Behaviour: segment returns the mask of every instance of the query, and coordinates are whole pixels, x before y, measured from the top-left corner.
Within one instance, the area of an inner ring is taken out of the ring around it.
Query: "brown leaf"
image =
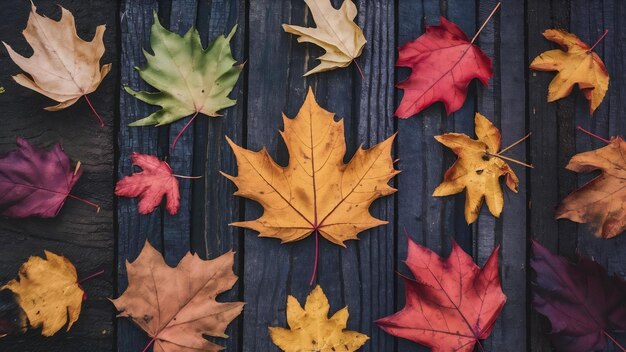
[[[31,10],[26,28],[23,32],[24,37],[33,49],[33,55],[28,58],[22,56],[17,53],[7,44],[3,42],[12,60],[29,75],[19,74],[13,77],[17,83],[57,101],[58,105],[44,108],[51,111],[61,110],[75,103],[79,98],[96,90],[102,80],[110,70],[111,64],[100,66],[99,62],[105,51],[103,40],[105,25],[97,25],[94,37],[91,42],[86,42],[77,36],[73,14],[61,6],[62,16],[59,22],[37,14],[35,5],[31,1]]]
[[[608,145],[598,149],[574,155],[566,167],[569,170],[580,173],[585,173],[597,170],[603,172],[595,178],[567,196],[558,207],[556,213],[556,219],[566,218],[578,223],[590,223],[595,230],[594,234],[598,237],[609,238],[615,237],[626,230],[626,211],[623,205],[626,200],[626,161],[624,157],[626,153],[626,143],[619,137],[613,137]]]
[[[159,252],[147,242],[137,259],[132,263],[126,263],[129,285],[125,292],[112,302],[120,312],[118,317],[128,317],[151,337],[155,352],[177,352],[220,351],[221,347],[205,339],[202,335],[225,337],[224,332],[228,324],[241,313],[244,303],[240,302],[221,303],[216,301],[217,295],[232,288],[238,278],[232,271],[234,252],[229,252],[213,260],[203,260],[194,254],[188,253],[175,268],[169,267]]]

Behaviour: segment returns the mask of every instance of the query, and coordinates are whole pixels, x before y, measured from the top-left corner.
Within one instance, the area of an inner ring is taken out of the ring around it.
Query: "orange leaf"
[[[598,149],[574,155],[566,167],[570,171],[585,173],[601,169],[601,174],[595,178],[567,196],[558,207],[556,213],[556,219],[566,218],[578,223],[591,223],[597,237],[610,238],[614,237],[626,230],[626,211],[623,206],[626,199],[626,188],[624,184],[626,180],[626,162],[624,158],[626,154],[626,143],[619,137],[613,137],[608,145]]]
[[[556,49],[544,52],[534,59],[530,65],[531,69],[542,71],[555,71],[559,72],[550,83],[548,93],[548,103],[565,97],[569,95],[574,85],[577,84],[584,94],[586,99],[590,101],[590,113],[592,114],[601,103],[608,89],[609,81],[609,75],[600,57],[575,35],[562,30],[554,29],[548,29],[543,34],[545,38],[562,46],[562,50]]]
[[[249,228],[259,232],[261,237],[279,238],[283,242],[299,241],[316,231],[329,241],[342,246],[346,240],[357,239],[357,234],[367,229],[388,223],[372,216],[368,211],[372,201],[397,191],[387,183],[398,171],[394,169],[391,153],[391,147],[395,135],[367,150],[359,148],[349,164],[342,163],[346,150],[343,121],[333,121],[334,114],[323,109],[316,102],[310,88],[306,99],[297,116],[293,120],[283,116],[285,130],[281,133],[290,154],[289,165],[283,167],[274,162],[265,147],[258,153],[240,147],[228,140],[237,158],[238,176],[224,175],[234,182],[238,189],[235,194],[259,202],[264,208],[264,213],[259,219],[233,223],[233,225]]]

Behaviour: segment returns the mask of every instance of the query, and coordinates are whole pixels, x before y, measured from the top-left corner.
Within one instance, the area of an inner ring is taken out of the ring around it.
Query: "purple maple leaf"
[[[17,148],[0,156],[0,215],[13,218],[23,218],[31,216],[50,218],[57,215],[74,185],[83,173],[81,169],[74,171],[69,158],[58,143],[49,151],[33,147],[27,140],[17,137]]]
[[[537,275],[533,289],[533,307],[549,319],[552,325],[551,340],[558,351],[600,351],[606,348],[608,338],[615,341],[610,333],[614,331],[622,331],[626,329],[626,282],[616,276],[610,277],[604,268],[590,258],[580,256],[576,264],[571,264],[564,258],[552,253],[534,240],[532,244],[533,256],[530,263]]]

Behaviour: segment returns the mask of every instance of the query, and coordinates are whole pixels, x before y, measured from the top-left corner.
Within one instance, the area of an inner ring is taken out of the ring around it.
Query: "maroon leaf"
[[[614,341],[609,332],[626,330],[626,282],[616,276],[609,277],[605,269],[593,260],[580,256],[576,264],[569,263],[566,259],[552,253],[534,240],[532,244],[533,256],[530,263],[537,275],[533,289],[533,305],[536,310],[547,317],[552,324],[551,339],[558,351],[600,351],[606,348],[608,338]]]
[[[75,171],[68,157],[58,143],[49,151],[33,147],[27,140],[18,137],[16,149],[0,156],[0,215],[15,218],[23,218],[31,216],[46,218],[51,218],[57,215],[74,185],[83,173],[79,167]]]

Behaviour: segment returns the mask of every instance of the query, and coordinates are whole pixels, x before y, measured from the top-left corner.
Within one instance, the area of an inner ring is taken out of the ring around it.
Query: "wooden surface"
[[[112,351],[115,346],[114,313],[107,298],[115,296],[115,244],[114,227],[115,202],[112,192],[114,181],[114,146],[117,127],[117,98],[119,67],[117,40],[118,28],[117,24],[118,6],[112,1],[93,1],[89,7],[81,0],[64,1],[60,3],[75,14],[78,35],[90,41],[95,31],[95,24],[107,24],[104,40],[106,49],[102,63],[113,62],[113,68],[98,90],[89,96],[107,126],[101,129],[84,98],[65,110],[57,112],[44,112],[43,108],[57,103],[17,84],[10,77],[22,71],[10,60],[3,47],[0,57],[0,83],[7,91],[0,95],[2,110],[0,137],[0,151],[15,149],[16,136],[24,137],[38,147],[49,148],[59,142],[73,161],[81,160],[83,175],[72,191],[73,195],[98,203],[102,208],[99,214],[92,207],[69,198],[55,219],[0,220],[0,283],[16,277],[20,265],[32,255],[42,256],[44,249],[66,256],[77,266],[79,278],[104,270],[104,274],[83,284],[87,296],[80,318],[69,333],[62,332],[45,340],[37,329],[23,335],[11,336],[0,339],[0,351],[47,352],[75,351]],[[31,56],[32,50],[22,35],[30,10],[29,1],[13,1],[10,6],[4,4],[0,8],[0,38],[21,54]],[[58,20],[61,13],[56,1],[37,1],[39,13]]]
[[[23,260],[46,249],[65,255],[75,263],[82,277],[104,268],[105,274],[84,284],[89,296],[80,319],[72,330],[44,340],[35,333],[0,339],[0,351],[141,351],[149,339],[128,321],[114,319],[115,312],[106,298],[122,293],[127,284],[124,262],[135,259],[146,239],[162,252],[172,266],[190,249],[204,258],[214,258],[232,248],[237,252],[235,270],[240,278],[233,290],[220,296],[220,300],[245,300],[245,312],[228,327],[229,339],[214,339],[231,351],[261,352],[278,350],[269,340],[267,326],[285,326],[285,304],[288,293],[303,301],[310,289],[308,283],[314,260],[314,236],[288,246],[227,224],[259,216],[260,205],[233,196],[234,186],[218,172],[237,173],[234,157],[223,136],[255,151],[264,146],[283,166],[289,157],[278,132],[282,127],[281,112],[294,117],[311,85],[321,106],[345,120],[348,160],[359,145],[370,146],[399,131],[394,150],[401,173],[391,182],[400,192],[373,203],[372,214],[391,223],[362,233],[344,249],[322,240],[317,282],[325,289],[333,312],[348,304],[350,311],[349,327],[371,336],[362,351],[428,351],[423,347],[386,335],[371,322],[403,307],[404,289],[396,272],[405,273],[406,232],[415,240],[447,256],[454,239],[482,265],[495,246],[501,244],[500,271],[507,302],[490,338],[482,343],[486,351],[550,351],[548,336],[549,322],[529,309],[531,271],[527,270],[529,238],[534,238],[550,249],[572,259],[577,251],[592,256],[612,272],[626,277],[626,235],[608,241],[594,238],[586,226],[552,219],[559,200],[590,178],[563,169],[572,154],[600,147],[602,143],[574,130],[578,124],[605,137],[626,133],[626,69],[623,57],[626,52],[626,2],[605,0],[507,0],[478,38],[478,44],[494,61],[494,77],[487,88],[473,81],[464,108],[447,117],[441,104],[435,104],[416,117],[401,121],[391,116],[403,93],[392,86],[409,72],[393,68],[398,46],[421,35],[426,24],[437,24],[441,15],[459,24],[470,38],[495,5],[495,0],[357,0],[358,22],[368,41],[358,62],[366,78],[361,78],[355,66],[302,78],[323,51],[282,31],[280,24],[315,25],[302,0],[149,0],[95,1],[63,0],[59,3],[75,13],[79,36],[91,38],[95,24],[107,23],[105,62],[113,62],[113,71],[91,98],[108,125],[100,130],[84,100],[58,113],[44,112],[49,100],[12,82],[9,76],[20,71],[6,55],[0,55],[0,82],[8,91],[0,96],[5,127],[0,131],[0,150],[11,150],[18,135],[46,148],[59,141],[73,160],[81,160],[86,172],[72,193],[99,203],[103,208],[99,215],[83,204],[69,200],[56,220],[0,220],[0,279],[12,279]],[[145,64],[142,48],[150,50],[148,38],[154,10],[164,26],[181,34],[194,24],[205,43],[239,25],[231,46],[236,59],[247,64],[231,96],[238,101],[219,118],[199,117],[171,152],[169,145],[187,119],[162,128],[125,126],[157,109],[138,101],[122,90],[121,85],[150,90],[132,67]],[[475,225],[467,226],[463,217],[464,195],[434,199],[431,195],[455,157],[431,136],[452,131],[473,135],[473,113],[480,110],[501,128],[504,146],[532,131],[531,140],[507,154],[535,165],[533,171],[513,165],[520,179],[520,193],[505,192],[505,209],[500,219],[495,219],[484,209]],[[591,44],[608,28],[609,36],[596,47],[612,77],[608,95],[592,119],[588,115],[587,102],[576,88],[569,98],[553,103],[546,103],[547,86],[554,74],[527,70],[528,63],[542,51],[555,47],[541,36],[542,30],[555,27],[569,29]],[[177,216],[158,210],[147,216],[137,215],[135,200],[112,197],[113,180],[132,173],[129,156],[132,151],[154,154],[168,160],[177,174],[204,176],[201,180],[181,180],[182,208]],[[19,33],[25,26],[29,3],[15,0],[14,5],[1,7],[0,37],[25,55],[30,50]],[[60,12],[53,1],[37,1],[41,13],[57,19]]]

